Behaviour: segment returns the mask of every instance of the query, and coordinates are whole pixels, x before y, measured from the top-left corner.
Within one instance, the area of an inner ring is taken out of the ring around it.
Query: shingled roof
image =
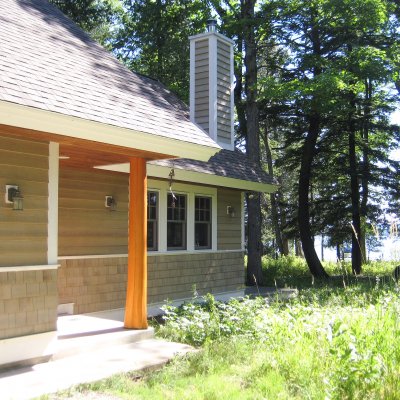
[[[103,48],[95,42],[60,11],[45,0],[0,0],[0,100],[34,108],[101,123],[207,147],[217,150],[218,146],[204,131],[194,124],[190,122],[188,112],[176,98],[161,83],[130,71]]]
[[[234,151],[223,149],[212,157],[206,162],[188,159],[159,160],[148,162],[148,172],[149,176],[162,177],[168,177],[166,170],[174,168],[176,180],[190,181],[202,184],[207,184],[235,188],[248,191],[273,192],[277,189],[277,182],[268,174],[255,164],[250,161],[245,154],[238,150]]]
[[[155,178],[168,179],[171,169],[174,169],[174,180],[191,183],[231,188],[245,191],[268,192],[268,193],[276,191],[278,187],[277,181],[264,171],[258,166],[250,161],[245,154],[238,150],[233,151],[224,149],[211,157],[208,162],[205,162],[189,159],[152,160],[147,163],[148,178]],[[129,173],[129,164],[124,163],[96,167],[100,169]]]
[[[255,164],[250,161],[245,154],[238,150],[233,151],[223,149],[215,155],[207,162],[188,159],[164,160],[151,161],[149,164],[195,172],[246,181],[265,184],[277,185],[273,178],[268,174]]]

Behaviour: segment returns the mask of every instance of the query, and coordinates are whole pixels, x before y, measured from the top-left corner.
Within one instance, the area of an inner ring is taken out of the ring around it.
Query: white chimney
[[[234,100],[233,41],[216,31],[216,20],[208,20],[207,32],[190,37],[190,119],[201,127],[222,147],[234,151]]]

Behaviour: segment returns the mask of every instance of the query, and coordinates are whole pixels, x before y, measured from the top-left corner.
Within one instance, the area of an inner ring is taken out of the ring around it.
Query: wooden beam
[[[147,320],[147,187],[146,160],[142,158],[131,158],[130,163],[129,196],[129,228],[128,251],[128,264],[127,287],[125,314],[124,327],[132,329],[145,329],[148,327]]]
[[[90,163],[86,162],[89,166],[94,166],[106,165],[110,163],[121,163],[128,162],[131,157],[145,158],[149,160],[164,159],[173,157],[169,155],[152,152],[103,143],[81,139],[23,128],[0,124],[0,135],[4,136],[28,139],[47,142],[52,141],[60,144],[60,156],[71,156],[71,162],[76,158],[85,164],[85,157],[91,157]]]

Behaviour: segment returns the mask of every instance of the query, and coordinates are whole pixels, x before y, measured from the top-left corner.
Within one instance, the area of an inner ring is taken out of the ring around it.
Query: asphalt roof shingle
[[[160,136],[211,147],[218,147],[214,141],[203,131],[190,121],[186,107],[159,82],[130,71],[103,48],[95,42],[54,6],[43,0],[0,0],[0,99],[23,105]]]
[[[276,185],[277,183],[272,177],[255,164],[250,161],[245,154],[238,150],[233,151],[224,149],[219,152],[210,158],[209,162],[204,162],[195,160],[187,159],[161,160],[151,161],[150,164],[158,165],[173,168],[171,167],[196,172],[247,181],[252,182]]]

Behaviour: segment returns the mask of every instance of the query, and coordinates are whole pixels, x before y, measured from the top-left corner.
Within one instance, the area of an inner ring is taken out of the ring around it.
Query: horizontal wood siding
[[[232,250],[241,249],[241,193],[240,191],[225,189],[218,189],[218,228],[217,226],[218,234],[218,250]],[[235,211],[235,216],[231,216],[227,214],[227,206],[233,206]]]
[[[0,132],[0,249],[0,266],[36,265],[47,264],[48,191],[49,144],[35,141],[9,137],[3,137]],[[24,211],[14,211],[11,204],[5,204],[5,188],[6,184],[18,185],[24,198]]]
[[[59,256],[106,254],[127,254],[128,228],[128,175],[101,171],[82,171],[73,169],[61,168],[59,183]],[[105,207],[105,195],[111,195],[116,199],[117,205],[116,211],[111,211]]]
[[[231,106],[231,87],[230,79],[231,81],[230,60],[230,46],[220,40],[217,40],[217,98],[217,136],[218,140],[230,144],[232,139],[231,122],[232,115]]]
[[[201,126],[205,131],[209,132],[209,45],[208,38],[204,40],[196,41],[195,44],[195,102],[194,108],[195,112],[195,122]]]

